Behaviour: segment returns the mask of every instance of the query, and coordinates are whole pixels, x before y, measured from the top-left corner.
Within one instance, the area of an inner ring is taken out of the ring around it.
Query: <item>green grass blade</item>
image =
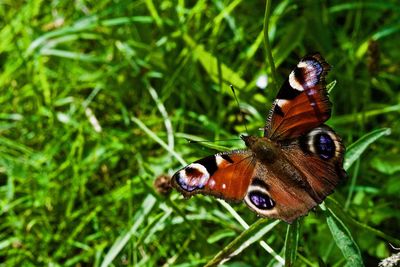
[[[353,267],[360,267],[364,266],[360,251],[357,245],[352,237],[350,230],[346,226],[328,207],[326,210],[327,218],[326,220],[329,228],[332,234],[334,241],[341,251],[347,262],[346,266]]]
[[[296,258],[297,251],[299,238],[300,234],[300,225],[299,220],[295,220],[292,224],[288,225],[286,234],[285,243],[285,266],[289,267],[294,265]]]
[[[331,92],[334,88],[336,85],[337,81],[335,80],[331,82],[326,86],[328,93],[332,93]]]
[[[235,10],[235,8],[244,0],[237,0],[233,1],[220,12],[214,19],[212,23],[214,26],[215,27],[219,27],[219,26],[224,18],[226,17]]]
[[[372,227],[356,220],[349,216],[349,214],[343,210],[343,206],[331,197],[328,197],[324,202],[327,208],[328,208],[347,225],[352,225],[360,229],[360,230],[364,230],[371,234],[386,240],[388,242],[395,245],[396,246],[400,246],[400,239],[395,238],[388,234],[387,234],[380,230]]]
[[[302,19],[296,19],[296,22],[286,29],[285,30],[286,34],[284,36],[275,47],[272,51],[276,66],[280,66],[288,57],[291,52],[301,43],[304,37],[306,27],[306,23],[305,19],[301,18]]]
[[[49,42],[53,38],[60,36],[65,36],[71,34],[79,33],[87,31],[91,31],[97,27],[102,26],[107,27],[118,26],[126,24],[139,23],[152,23],[152,17],[140,16],[114,18],[106,20],[102,20],[97,16],[91,16],[89,17],[85,17],[79,20],[72,25],[68,26],[48,32],[44,34],[32,41],[26,51],[26,55],[32,54],[35,50]]]
[[[367,147],[381,137],[386,135],[390,135],[391,131],[389,128],[381,128],[383,129],[378,129],[366,134],[359,139],[348,147],[347,150],[345,157],[344,168],[346,170],[348,170],[352,165],[361,155],[366,149]]]
[[[266,4],[264,16],[263,32],[264,34],[264,44],[267,56],[267,58],[269,65],[271,69],[271,73],[273,78],[274,91],[277,92],[278,88],[277,83],[277,79],[278,79],[276,71],[275,62],[273,58],[273,53],[270,42],[269,37],[269,26],[271,10],[271,0],[266,0]]]
[[[384,174],[391,175],[395,174],[396,172],[400,172],[400,155],[390,155],[386,156],[377,156],[373,158],[371,162],[371,166],[375,169]]]
[[[243,232],[235,239],[216,255],[212,260],[208,262],[205,266],[214,266],[218,265],[236,255],[237,255],[249,246],[263,237],[267,233],[273,229],[279,222],[278,220],[275,221],[266,225],[268,219],[259,219],[258,221],[251,225],[249,229],[248,229]],[[278,255],[272,255],[276,258],[281,262],[282,261]]]
[[[143,131],[149,135],[151,139],[152,139],[159,144],[167,151],[177,159],[182,165],[186,165],[186,163],[184,159],[178,154],[173,150],[161,139],[152,131],[140,120],[134,117],[132,117],[131,120],[139,126]]]
[[[247,83],[242,79],[240,75],[224,64],[221,64],[221,69],[220,75],[218,70],[218,61],[216,57],[210,53],[206,51],[202,45],[197,45],[194,40],[187,35],[184,35],[184,39],[187,43],[193,50],[194,54],[213,81],[218,84],[219,80],[218,76],[221,75],[225,86],[223,92],[230,92],[229,84],[232,84],[236,88],[241,89],[245,88]]]
[[[400,104],[395,104],[397,105],[388,106],[378,109],[360,112],[361,113],[356,113],[348,115],[340,116],[331,119],[330,122],[334,125],[348,124],[351,123],[365,120],[375,116],[382,115],[387,113],[396,112],[400,112]]]
[[[142,205],[140,209],[136,213],[134,217],[133,224],[129,230],[125,233],[120,236],[114,243],[105,256],[103,262],[101,263],[101,267],[105,267],[109,266],[129,241],[133,235],[137,232],[138,228],[143,224],[145,219],[148,215],[156,203],[156,199],[152,195],[148,195],[144,200]]]
[[[18,242],[21,242],[18,238],[14,237],[10,237],[12,238],[9,238],[5,240],[0,241],[0,250],[3,250],[7,248],[12,246],[14,244]]]
[[[62,50],[56,49],[41,49],[41,54],[45,56],[53,56],[60,57],[68,59],[76,60],[86,62],[105,62],[106,60],[105,58],[93,55],[89,55],[82,53],[75,52]]]
[[[145,3],[151,15],[155,21],[158,27],[162,27],[163,25],[163,21],[159,15],[157,10],[152,0],[145,0]]]
[[[375,3],[372,1],[368,2],[355,2],[351,3],[339,4],[333,6],[329,8],[329,12],[341,12],[346,10],[363,9],[369,9],[367,8],[374,9],[380,9],[384,10],[391,9],[396,9],[398,6],[395,4],[387,3],[378,1]]]

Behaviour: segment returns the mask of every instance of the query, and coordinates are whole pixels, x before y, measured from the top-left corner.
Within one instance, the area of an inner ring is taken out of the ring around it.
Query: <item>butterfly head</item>
[[[249,147],[251,147],[253,143],[254,143],[256,138],[255,136],[241,135],[240,138],[244,141],[246,146]]]

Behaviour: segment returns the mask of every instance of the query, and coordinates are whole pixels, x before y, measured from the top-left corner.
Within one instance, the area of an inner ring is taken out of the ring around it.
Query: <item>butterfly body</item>
[[[273,164],[279,157],[280,151],[281,153],[280,148],[277,144],[266,137],[246,136],[241,136],[242,140],[244,141],[246,145],[252,152],[255,158],[262,162],[266,164]]]
[[[329,66],[318,53],[304,58],[300,61],[280,90],[271,110],[268,121],[265,126],[264,137],[250,136],[240,136],[248,149],[219,153],[199,160],[178,171],[172,178],[172,185],[186,197],[199,193],[216,197],[235,202],[243,200],[249,207],[261,216],[281,219],[289,223],[298,217],[306,214],[314,207],[323,201],[346,176],[343,166],[344,147],[339,136],[329,127],[323,124],[330,116],[331,110],[324,79]]]

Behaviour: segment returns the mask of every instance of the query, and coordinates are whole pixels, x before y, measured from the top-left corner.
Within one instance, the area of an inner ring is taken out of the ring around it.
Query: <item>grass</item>
[[[1,1],[0,6],[0,178],[0,266],[191,266],[214,265],[229,258],[227,266],[270,266],[284,263],[295,266],[373,266],[395,252],[390,245],[400,247],[399,224],[400,123],[398,119],[400,111],[400,53],[398,49],[400,30],[398,2],[394,0],[378,1],[271,1],[270,12],[265,12],[266,3],[251,1],[104,1]],[[186,140],[223,140],[235,138],[245,131],[245,124],[228,85],[234,84],[250,135],[258,135],[277,89],[300,57],[318,50],[333,67],[327,82],[337,81],[332,91],[333,115],[328,123],[341,135],[347,147],[346,162],[349,178],[322,206],[290,226],[282,222],[258,218],[242,204],[230,206],[211,197],[197,196],[185,202],[175,191],[168,196],[158,195],[152,183],[161,174],[171,174],[185,164],[222,149],[236,149],[244,146],[238,141],[191,144]],[[258,76],[268,74],[269,83],[265,91],[256,87]],[[264,47],[263,24],[268,25],[269,50]],[[277,71],[268,63],[271,56]]]

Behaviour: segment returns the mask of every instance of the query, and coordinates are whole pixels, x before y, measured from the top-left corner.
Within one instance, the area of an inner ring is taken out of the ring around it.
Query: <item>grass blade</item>
[[[343,209],[342,205],[341,205],[335,200],[331,197],[329,197],[325,200],[324,204],[338,217],[344,222],[348,225],[352,225],[359,228],[360,230],[364,230],[371,234],[386,240],[388,242],[395,245],[396,246],[400,246],[400,240],[392,236],[370,226],[360,222],[354,219],[347,214]]]
[[[212,260],[208,262],[205,266],[215,266],[220,264],[243,251],[246,248],[252,244],[257,241],[276,226],[280,222],[277,220],[267,225],[265,225],[268,219],[259,219],[257,222],[250,226],[250,228],[246,230],[229,244],[215,256]],[[273,255],[277,260],[282,263],[284,261],[277,255]]]
[[[284,36],[275,47],[273,50],[273,57],[275,61],[276,66],[280,66],[284,61],[290,54],[302,41],[304,37],[306,27],[306,23],[305,19],[297,19],[296,23],[285,29],[286,34]]]
[[[183,165],[186,165],[186,163],[182,157],[173,150],[161,139],[152,131],[140,120],[134,117],[132,117],[131,120],[139,126],[145,133],[149,135],[149,137],[159,144],[172,155]]]
[[[366,149],[367,147],[381,137],[386,135],[390,135],[391,131],[389,128],[381,128],[383,129],[378,129],[366,134],[359,139],[348,147],[345,158],[344,167],[345,170],[348,170],[352,165],[361,155]]]
[[[184,39],[189,46],[192,47],[194,54],[204,68],[215,83],[219,82],[218,75],[219,77],[218,65],[218,61],[216,57],[210,53],[206,51],[202,45],[197,45],[194,40],[185,34]],[[224,85],[228,88],[225,88],[224,92],[230,92],[230,88],[227,86],[232,84],[236,88],[241,89],[245,88],[247,83],[243,80],[239,74],[234,71],[224,64],[221,64],[221,74]]]
[[[346,266],[359,267],[364,266],[359,248],[352,237],[350,231],[342,221],[335,215],[333,211],[328,208],[326,208],[327,219],[327,223],[330,230],[332,234],[334,241],[341,251],[347,262]]]
[[[264,35],[264,43],[266,51],[268,62],[270,66],[273,79],[274,89],[275,93],[276,93],[278,89],[277,84],[277,75],[275,66],[275,62],[273,58],[272,51],[269,39],[269,23],[271,11],[271,2],[273,1],[267,0],[266,2],[266,6],[265,10],[264,19],[263,31]]]
[[[152,195],[148,195],[144,200],[140,210],[138,210],[133,221],[134,222],[130,229],[116,240],[110,249],[105,256],[103,261],[100,267],[105,267],[109,266],[112,262],[125,246],[131,238],[133,234],[135,234],[140,226],[144,221],[145,217],[149,214],[151,210],[154,206],[157,200]]]
[[[368,119],[375,116],[382,115],[388,113],[395,112],[399,112],[400,110],[400,104],[395,104],[397,105],[388,106],[378,109],[361,112],[348,115],[340,116],[331,119],[331,123],[334,125],[347,124],[364,120]]]
[[[300,232],[300,227],[299,220],[295,220],[292,224],[288,225],[287,230],[285,241],[285,266],[294,266],[294,264],[296,257],[297,251]]]

